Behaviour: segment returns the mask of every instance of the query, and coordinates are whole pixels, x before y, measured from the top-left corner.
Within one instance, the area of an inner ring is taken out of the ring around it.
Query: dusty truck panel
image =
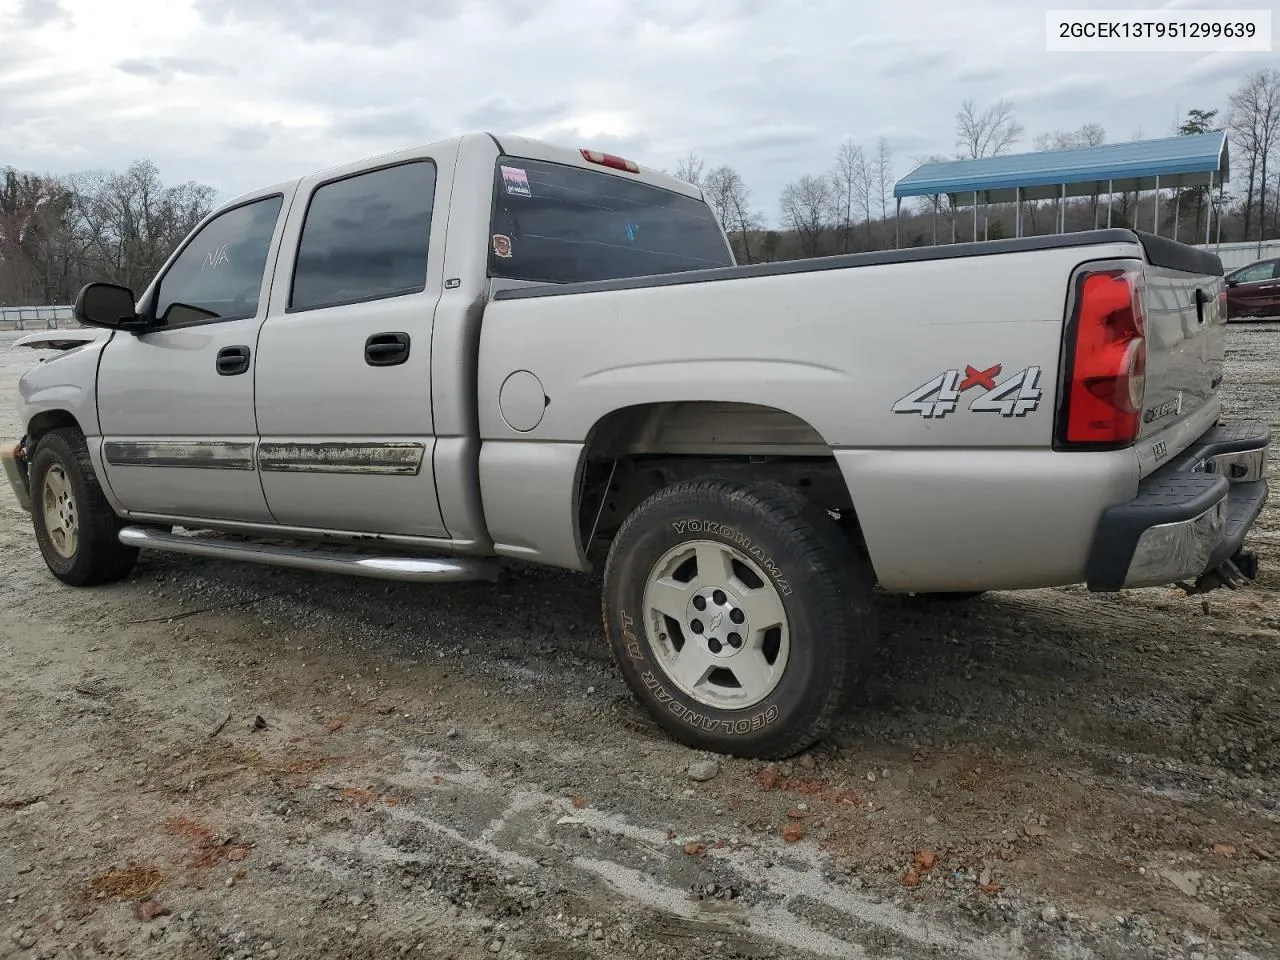
[[[1247,585],[1257,570],[1244,541],[1267,496],[1268,426],[1220,420],[1222,268],[1215,256],[1125,229],[740,266],[699,189],[619,156],[476,133],[356,162],[247,194],[211,214],[177,250],[141,297],[110,283],[85,286],[75,313],[97,336],[36,365],[20,385],[23,435],[0,450],[50,572],[72,586],[125,578],[142,549],[435,584],[493,578],[500,557],[599,575],[605,633],[623,678],[665,731],[694,747],[753,757],[788,757],[822,736],[869,668],[878,630],[872,592],[956,594],[1081,583],[1096,592],[1179,583],[1189,592]]]

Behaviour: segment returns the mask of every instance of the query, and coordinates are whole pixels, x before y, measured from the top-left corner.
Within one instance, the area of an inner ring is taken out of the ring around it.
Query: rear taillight
[[[1146,348],[1142,274],[1136,270],[1110,269],[1085,273],[1080,277],[1075,312],[1067,339],[1069,354],[1063,388],[1065,402],[1059,424],[1059,444],[1066,446],[1123,446],[1132,443],[1138,435],[1145,385]]]
[[[632,161],[613,155],[582,148],[580,152],[585,161],[632,173],[639,173],[639,166]]]

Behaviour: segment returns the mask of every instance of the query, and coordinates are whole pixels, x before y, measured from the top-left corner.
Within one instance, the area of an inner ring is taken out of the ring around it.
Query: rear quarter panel
[[[1083,565],[1095,516],[1137,484],[1137,464],[1131,450],[1115,455],[1056,454],[1051,452],[1062,329],[1070,273],[1084,259],[1142,256],[1136,243],[1052,249],[491,302],[486,309],[481,337],[478,388],[482,454],[516,472],[538,444],[554,444],[579,454],[596,424],[617,408],[662,401],[721,401],[760,404],[786,411],[811,424],[834,451],[850,488],[878,574],[891,589],[962,589],[981,581],[985,588],[1072,581]],[[503,382],[522,369],[539,379],[547,400],[542,420],[531,430],[515,431],[503,418],[498,401]],[[953,370],[957,385],[981,374],[940,417],[894,411],[895,404]],[[1050,531],[1064,552],[1050,564],[1028,565],[1042,546],[1024,527],[1042,522],[1055,494],[1070,491],[1075,469],[1089,484],[1068,498],[1068,509]],[[1009,414],[972,408],[979,398],[1035,368],[1040,372],[1030,401]],[[532,483],[564,485],[535,495],[560,518],[571,517],[576,478],[564,468],[553,478],[543,463]],[[536,547],[539,519],[529,517],[526,529],[495,530],[495,541],[517,538]],[[968,575],[957,564],[973,560],[976,543],[991,553]],[[487,474],[485,516],[493,516],[487,487],[499,474]],[[518,528],[522,521],[504,514],[503,525]]]

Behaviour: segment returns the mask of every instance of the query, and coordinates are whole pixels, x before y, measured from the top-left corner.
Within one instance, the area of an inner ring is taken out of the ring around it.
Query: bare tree
[[[757,217],[750,211],[750,192],[741,176],[733,167],[722,165],[707,173],[703,179],[702,185],[706,198],[726,232],[736,232],[742,247],[742,254],[749,263],[752,259],[749,240],[750,231],[758,227]]]
[[[788,184],[782,190],[780,200],[782,219],[796,234],[804,254],[811,257],[819,254],[824,236],[832,220],[832,194],[829,178],[806,175],[798,180]]]
[[[1105,130],[1100,124],[1088,123],[1073,131],[1056,131],[1039,135],[1034,139],[1035,149],[1041,151],[1070,149],[1097,146],[1105,143],[1106,137]]]
[[[1280,146],[1280,70],[1259,70],[1248,76],[1237,91],[1229,97],[1228,127],[1230,138],[1243,155],[1246,172],[1246,189],[1243,214],[1244,238],[1248,240],[1256,194],[1258,209],[1258,240],[1264,239],[1268,167]]]
[[[1006,153],[1023,135],[1024,129],[1014,116],[1012,103],[1002,99],[980,114],[971,99],[966,99],[956,115],[957,146],[961,149],[963,158],[979,158]]]
[[[866,160],[861,146],[846,139],[839,147],[831,177],[833,206],[835,210],[839,252],[850,253],[853,248],[853,236],[857,212],[866,205],[858,202],[866,197],[858,190],[866,175]]]
[[[189,182],[175,186],[164,186],[154,163],[139,160],[122,173],[112,173],[81,182],[76,213],[86,238],[90,263],[97,267],[101,277],[139,290],[147,284],[173,249],[210,210],[214,195],[212,187]]]
[[[678,179],[697,186],[702,186],[705,172],[705,162],[698,154],[691,152],[678,162],[675,172],[673,176]]]
[[[873,166],[873,173],[882,230],[887,234],[882,240],[887,244],[889,198],[894,184],[892,152],[886,140],[882,136],[877,143],[877,151]]]

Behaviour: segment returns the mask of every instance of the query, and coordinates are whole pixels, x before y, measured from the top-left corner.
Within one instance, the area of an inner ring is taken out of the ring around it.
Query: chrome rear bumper
[[[1269,492],[1266,476],[1270,431],[1266,424],[1246,423],[1217,425],[1196,441],[1190,449],[1141,482],[1136,498],[1105,510],[1096,533],[1087,575],[1090,590],[1105,591],[1195,581],[1198,589],[1235,585],[1252,578],[1257,566],[1242,550],[1245,538],[1267,500]]]

